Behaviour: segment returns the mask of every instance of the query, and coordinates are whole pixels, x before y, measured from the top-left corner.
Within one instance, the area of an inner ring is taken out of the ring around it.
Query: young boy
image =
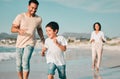
[[[51,22],[47,24],[46,27],[46,32],[48,37],[45,41],[45,43],[44,48],[43,48],[41,53],[43,57],[44,55],[45,57],[45,50],[46,52],[46,58],[48,66],[48,79],[54,79],[55,70],[57,69],[59,76],[60,79],[66,79],[66,67],[64,57],[64,52],[66,49],[67,42],[63,36],[58,36],[57,34],[59,30],[59,25],[55,22]]]

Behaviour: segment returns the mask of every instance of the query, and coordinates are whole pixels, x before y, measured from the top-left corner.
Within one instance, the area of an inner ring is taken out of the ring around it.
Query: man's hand
[[[18,31],[19,35],[25,35],[26,34],[26,30],[22,29],[19,29]]]

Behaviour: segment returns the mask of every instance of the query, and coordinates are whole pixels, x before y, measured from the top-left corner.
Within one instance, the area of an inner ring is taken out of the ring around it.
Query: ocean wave
[[[15,51],[14,53],[8,52],[2,52],[4,53],[0,53],[0,61],[11,60],[11,59],[15,59],[16,55]]]
[[[13,60],[11,59],[15,60],[16,58],[16,52],[3,52],[1,53],[0,51],[0,63],[2,61]],[[38,55],[40,53],[37,51],[33,51],[32,56]]]

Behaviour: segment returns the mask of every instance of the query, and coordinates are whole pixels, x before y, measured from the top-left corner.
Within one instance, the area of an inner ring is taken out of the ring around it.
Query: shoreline
[[[66,64],[67,69],[66,67],[67,78],[70,79],[95,79],[96,77],[91,69],[91,48],[89,44],[85,44],[80,43],[82,44],[69,44],[68,46],[68,50],[65,52]],[[107,45],[104,45],[103,55],[100,72],[100,77],[102,77],[102,79],[120,79],[120,73],[116,71],[118,71],[120,66],[120,62],[117,60],[120,60],[120,50],[116,50],[116,47],[118,46],[112,47],[107,47]],[[33,78],[39,79],[39,78],[43,79],[47,79],[47,66],[46,62],[45,57],[40,56],[38,52],[36,55],[35,53],[31,59],[31,70],[30,74],[29,79],[35,79]],[[4,61],[0,62],[0,79],[17,79],[17,77],[15,61],[13,58],[12,60],[6,61]],[[54,78],[57,79],[58,77],[57,71]],[[36,48],[41,48],[38,46],[36,46]],[[108,75],[111,74],[113,75]],[[112,48],[114,49],[111,49]]]

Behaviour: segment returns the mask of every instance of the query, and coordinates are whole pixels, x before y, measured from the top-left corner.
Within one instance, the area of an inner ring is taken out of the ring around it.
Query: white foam
[[[12,59],[16,59],[15,58],[16,53],[4,52],[2,53],[0,53],[0,61],[8,60]]]
[[[0,55],[0,61],[2,61],[14,59],[16,58],[16,52],[11,52],[13,53],[9,52],[1,52]],[[32,56],[36,55],[38,53],[34,51],[33,52]]]

